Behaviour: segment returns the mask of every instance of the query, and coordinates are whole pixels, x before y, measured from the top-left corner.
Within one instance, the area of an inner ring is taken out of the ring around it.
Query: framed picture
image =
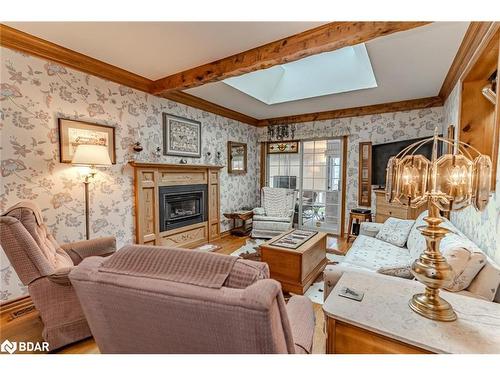
[[[173,115],[165,113],[163,113],[163,154],[166,155],[192,157],[201,158],[201,122],[196,121]]]
[[[76,147],[81,144],[94,144],[107,146],[110,158],[112,163],[116,164],[115,141],[115,128],[111,126],[95,124],[74,120],[59,118],[58,120],[59,134],[59,145],[60,163],[71,163]]]

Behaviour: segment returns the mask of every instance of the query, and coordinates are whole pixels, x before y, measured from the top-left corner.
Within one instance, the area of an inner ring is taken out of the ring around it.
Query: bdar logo
[[[0,346],[0,351],[3,352],[7,352],[11,354],[12,354],[16,351],[17,347],[17,343],[15,342],[10,342],[9,340],[5,340]]]

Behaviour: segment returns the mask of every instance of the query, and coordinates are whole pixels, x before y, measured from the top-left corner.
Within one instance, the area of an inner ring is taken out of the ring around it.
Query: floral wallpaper
[[[347,135],[348,139],[346,208],[345,223],[346,229],[350,210],[357,207],[358,181],[359,142],[370,141],[374,144],[378,144],[423,137],[432,136],[436,127],[442,129],[443,115],[443,107],[432,108],[354,117],[310,122],[295,124],[296,129],[294,139],[330,138]],[[259,141],[268,141],[267,130],[262,128],[259,132]],[[372,212],[375,212],[375,194],[372,192]]]
[[[155,156],[156,147],[162,146],[162,113],[166,112],[202,122],[202,158],[187,158],[189,163],[214,164],[217,151],[222,155],[220,163],[226,165],[227,141],[245,142],[248,146],[248,173],[244,175],[229,175],[224,167],[221,174],[221,212],[248,206],[258,206],[259,194],[259,154],[256,128],[246,124],[138,91],[37,58],[1,47],[0,127],[1,137],[1,169],[0,212],[22,199],[34,200],[41,207],[46,223],[58,241],[62,243],[84,239],[85,228],[84,213],[83,171],[68,164],[59,164],[57,118],[61,117],[114,126],[116,130],[116,165],[100,170],[90,187],[91,225],[91,238],[110,235],[116,236],[119,247],[134,241],[133,171],[127,162],[132,159],[151,162],[179,163],[180,157]],[[17,277],[4,252],[0,250],[0,302],[26,294],[26,290]],[[139,138],[145,149],[137,156],[130,146]],[[221,230],[229,229],[230,222],[222,219]]]
[[[473,207],[468,207],[461,211],[452,212],[450,218],[453,224],[474,242],[494,260],[498,264],[500,264],[500,200],[498,196],[500,189],[500,168],[497,168],[496,185],[496,190],[490,197],[490,201],[484,211],[480,212],[476,211]],[[457,126],[459,117],[460,93],[460,82],[454,88],[444,104],[444,126],[453,125]],[[499,155],[499,160],[497,164],[500,166],[500,152]],[[458,131],[455,136],[458,138]]]

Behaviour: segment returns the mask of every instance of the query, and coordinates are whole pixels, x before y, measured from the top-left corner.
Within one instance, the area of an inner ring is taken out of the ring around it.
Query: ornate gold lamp
[[[491,159],[463,142],[449,140],[438,136],[437,129],[434,136],[414,143],[403,150],[395,157],[389,158],[386,180],[386,198],[388,202],[397,202],[415,208],[428,204],[428,216],[424,219],[428,225],[418,227],[426,241],[426,249],[412,265],[412,274],[426,286],[424,293],[414,295],[408,305],[416,312],[429,319],[444,321],[456,321],[456,315],[451,305],[439,296],[439,289],[448,284],[453,276],[451,268],[439,250],[440,241],[450,231],[439,225],[443,222],[439,211],[460,210],[472,204],[477,210],[483,210],[487,205],[490,193],[492,168]],[[415,154],[423,145],[433,141],[432,157],[430,161],[424,156]],[[453,152],[439,157],[437,152],[439,142],[453,146]]]

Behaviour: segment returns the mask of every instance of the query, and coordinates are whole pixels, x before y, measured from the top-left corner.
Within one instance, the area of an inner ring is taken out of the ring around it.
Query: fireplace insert
[[[160,220],[160,231],[165,231],[189,225],[206,221],[207,217],[207,185],[201,184],[195,185],[163,186],[159,188]]]

